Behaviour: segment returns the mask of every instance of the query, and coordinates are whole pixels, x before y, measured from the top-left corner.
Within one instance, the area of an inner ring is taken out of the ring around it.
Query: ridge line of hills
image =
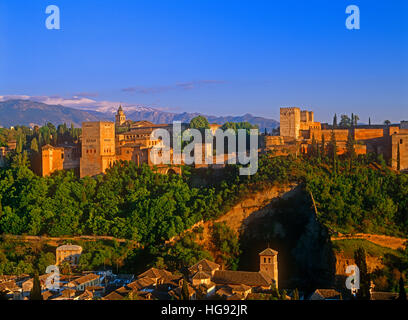
[[[49,122],[55,125],[66,123],[68,124],[73,123],[76,127],[80,127],[83,121],[114,121],[114,114],[107,112],[103,112],[79,109],[58,105],[51,105],[29,100],[7,100],[0,103],[0,126],[4,127],[8,127],[20,125],[31,126],[37,125],[41,126]],[[165,123],[171,123],[174,121],[179,121],[187,123],[193,118],[199,115],[205,116],[210,123],[223,124],[227,122],[248,122],[253,125],[257,125],[262,133],[266,128],[268,131],[279,126],[279,122],[275,120],[246,114],[242,116],[215,116],[198,113],[172,113],[150,108],[140,108],[140,110],[130,110],[126,112],[128,119],[136,121],[146,120],[156,124]]]

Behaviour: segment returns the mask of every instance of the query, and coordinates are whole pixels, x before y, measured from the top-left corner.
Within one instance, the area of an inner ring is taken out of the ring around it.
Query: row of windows
[[[150,137],[150,134],[138,134],[136,135],[128,135],[127,134],[126,139],[130,140],[128,139],[143,138]]]
[[[269,258],[265,258],[264,256],[264,263],[268,263],[271,263],[271,258]],[[268,259],[268,262],[267,261],[267,259]]]

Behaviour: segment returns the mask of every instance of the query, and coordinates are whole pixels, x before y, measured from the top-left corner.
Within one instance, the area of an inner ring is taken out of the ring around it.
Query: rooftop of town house
[[[124,298],[125,297],[120,294],[114,291],[110,293],[109,294],[102,298],[102,300],[123,300]]]
[[[212,273],[213,271],[221,269],[219,264],[213,262],[206,259],[203,259],[191,267],[189,269],[190,273],[195,273],[199,271],[203,271]]]
[[[269,276],[262,272],[253,272],[239,271],[221,270],[217,270],[214,274],[212,281],[218,284],[239,285],[243,284],[250,286],[258,286],[267,287],[272,284],[272,280]]]
[[[325,299],[339,299],[341,296],[340,292],[334,289],[316,289],[313,294],[313,295],[316,294]]]
[[[198,271],[192,278],[192,279],[197,280],[206,279],[210,279],[211,277],[212,276],[207,273],[203,271]]]
[[[75,285],[79,285],[95,280],[100,278],[100,276],[92,273],[85,275],[70,282],[69,284]]]
[[[150,268],[150,269],[139,275],[138,278],[144,278],[146,277],[154,279],[165,278],[170,277],[170,279],[173,275],[172,273],[166,270],[158,269],[154,268]]]
[[[151,278],[147,277],[143,278],[141,278],[127,285],[127,287],[128,287],[135,290],[140,290],[149,287],[154,286],[156,283],[156,281]]]

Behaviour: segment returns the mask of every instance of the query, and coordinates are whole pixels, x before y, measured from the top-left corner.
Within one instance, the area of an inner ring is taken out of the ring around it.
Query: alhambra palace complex
[[[158,140],[151,140],[150,136],[153,130],[160,128],[168,130],[171,134],[172,126],[168,124],[154,124],[147,121],[141,121],[135,122],[127,120],[121,106],[116,113],[116,122],[84,122],[82,126],[82,136],[79,142],[73,145],[65,145],[56,147],[48,145],[42,147],[41,158],[33,167],[39,175],[47,176],[56,171],[67,169],[75,169],[81,177],[98,175],[103,173],[116,161],[133,161],[139,165],[144,164],[154,167],[149,154],[152,147],[162,142]],[[280,135],[261,135],[259,152],[273,151],[274,156],[302,153],[307,153],[310,149],[313,139],[320,145],[324,139],[326,145],[330,142],[333,132],[336,140],[339,154],[346,153],[346,143],[350,135],[355,139],[355,150],[357,154],[364,154],[372,152],[383,155],[385,159],[391,160],[392,167],[397,170],[398,158],[401,171],[408,169],[408,123],[404,121],[397,125],[360,125],[348,128],[340,128],[314,121],[314,113],[309,111],[302,111],[298,108],[280,108]],[[161,174],[174,173],[181,174],[181,167],[176,165],[156,166],[156,170]],[[221,126],[212,124],[210,127],[213,133]]]

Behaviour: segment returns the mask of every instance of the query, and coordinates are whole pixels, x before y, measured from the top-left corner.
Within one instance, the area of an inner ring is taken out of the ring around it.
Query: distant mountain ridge
[[[75,126],[80,127],[83,121],[90,121],[107,120],[103,114],[96,113],[92,113],[59,105],[48,105],[43,103],[27,100],[8,100],[0,103],[0,126],[7,127],[22,125],[28,126],[41,125],[39,126],[45,125],[48,121],[56,125],[64,123],[68,124],[73,123]]]
[[[44,125],[45,123],[50,122],[56,125],[64,123],[72,123],[79,128],[84,121],[114,121],[114,114],[107,112],[103,112],[73,108],[60,105],[49,105],[42,103],[29,100],[9,100],[0,103],[0,126],[7,127],[19,125],[33,126],[34,125]],[[127,111],[124,107],[128,119],[136,121],[146,120],[156,124],[165,123],[171,123],[174,121],[179,121],[187,123],[193,118],[199,115],[205,116],[210,123],[223,124],[227,122],[242,122],[246,121],[254,125],[258,125],[261,131],[267,129],[268,131],[279,126],[279,122],[275,120],[261,117],[257,117],[250,114],[246,114],[242,116],[214,116],[197,113],[172,113],[150,108],[140,107],[142,108],[132,108]]]

